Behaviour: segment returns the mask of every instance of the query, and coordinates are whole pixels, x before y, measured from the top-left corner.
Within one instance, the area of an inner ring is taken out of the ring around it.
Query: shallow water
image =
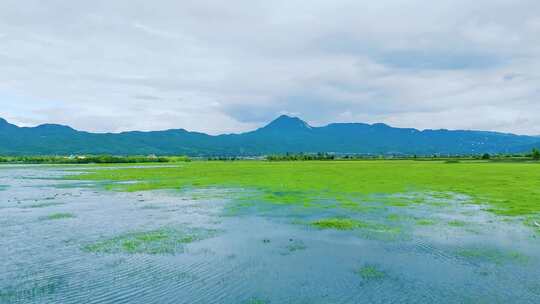
[[[59,180],[67,172],[58,167],[11,166],[0,169],[0,303],[420,303],[540,303],[540,242],[537,231],[522,224],[521,220],[500,218],[484,211],[481,205],[470,204],[467,197],[453,194],[421,193],[373,197],[367,200],[362,211],[324,207],[326,202],[320,202],[322,208],[306,208],[255,202],[244,208],[237,208],[241,196],[250,190],[222,189],[128,193],[105,191],[97,184]],[[347,217],[370,224],[353,230],[320,229],[309,224],[318,219]],[[406,206],[392,203],[420,198],[422,202]]]

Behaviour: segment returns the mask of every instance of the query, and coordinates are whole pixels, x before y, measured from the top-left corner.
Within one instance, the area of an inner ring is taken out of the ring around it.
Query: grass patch
[[[463,221],[457,220],[452,220],[448,222],[448,225],[454,227],[463,227],[467,225],[467,223]]]
[[[369,281],[379,280],[383,279],[387,277],[386,273],[378,268],[377,266],[373,265],[364,265],[359,269],[355,272],[364,280]]]
[[[362,230],[365,237],[374,238],[391,239],[397,237],[401,232],[400,228],[383,224],[363,221],[347,218],[326,218],[310,222],[311,226],[326,230],[326,229],[341,230],[343,231],[348,230]]]
[[[435,225],[435,221],[430,219],[418,219],[416,222],[417,225],[424,226],[428,226]]]
[[[345,218],[326,218],[328,219],[323,219],[312,222],[311,225],[320,229],[325,229],[346,230],[351,230],[359,228],[365,225],[364,223],[356,220]]]
[[[386,218],[388,221],[397,222],[402,221],[404,218],[404,216],[396,214],[391,214],[386,217]]]
[[[209,238],[214,236],[219,232],[216,230],[197,228],[186,228],[182,229],[172,228],[162,228],[162,229],[140,232],[134,232],[125,234],[106,240],[97,242],[83,247],[83,251],[94,253],[113,253],[136,254],[150,254],[154,255],[163,254],[174,254],[183,252],[184,245]]]
[[[540,168],[538,164],[532,163],[462,162],[458,165],[448,165],[441,161],[420,162],[416,161],[371,161],[281,162],[248,161],[228,162],[201,162],[190,162],[177,167],[147,168],[120,168],[108,170],[94,170],[88,173],[76,176],[67,176],[66,179],[93,180],[117,182],[126,181],[136,181],[136,184],[116,184],[113,188],[117,190],[134,191],[159,189],[200,188],[218,187],[252,189],[261,191],[260,199],[276,203],[293,204],[302,204],[316,201],[322,198],[333,199],[344,197],[358,197],[376,194],[395,194],[413,192],[448,192],[469,195],[475,202],[491,204],[489,211],[499,214],[510,215],[526,215],[540,212]],[[407,202],[400,202],[396,205],[407,205]]]
[[[54,213],[44,217],[41,217],[42,220],[55,220],[64,219],[75,218],[75,215],[71,213]]]

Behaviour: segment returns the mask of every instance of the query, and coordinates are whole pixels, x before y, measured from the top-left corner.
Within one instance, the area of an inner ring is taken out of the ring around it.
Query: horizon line
[[[330,123],[320,126],[312,126],[306,121],[299,117],[285,114],[282,114],[260,127],[248,131],[240,132],[222,133],[213,135],[205,132],[189,130],[185,128],[175,128],[152,130],[130,130],[115,132],[98,132],[76,129],[68,125],[56,123],[43,123],[32,126],[20,126],[10,122],[6,119],[0,116],[0,122],[3,121],[8,124],[20,128],[37,128],[45,126],[57,126],[71,129],[78,132],[83,132],[93,134],[120,134],[138,132],[144,133],[174,131],[185,131],[191,133],[196,133],[203,134],[214,137],[228,135],[240,135],[256,131],[262,129],[283,118],[299,120],[311,128],[324,128],[332,125],[359,124],[371,126],[383,125],[384,126],[395,129],[406,129],[415,130],[419,132],[430,131],[453,131],[460,132],[458,131],[475,132],[485,132],[510,135],[532,137],[540,137],[540,135],[531,135],[519,134],[511,132],[496,131],[490,130],[466,129],[451,129],[443,128],[433,129],[431,128],[421,129],[413,127],[397,127],[381,122],[372,123],[356,122],[336,122]]]

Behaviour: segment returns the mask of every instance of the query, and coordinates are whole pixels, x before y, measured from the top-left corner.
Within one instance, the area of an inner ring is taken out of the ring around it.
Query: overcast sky
[[[527,134],[540,134],[540,0],[402,0],[344,1],[340,0],[270,1],[241,0],[229,1],[152,1],[118,0],[112,1],[0,0],[0,116],[15,124],[29,126],[47,122],[67,124],[77,129],[92,131],[152,130],[182,128],[216,134],[249,130],[263,125],[280,114],[299,116],[315,126],[333,122],[384,122],[394,126],[424,128],[485,129]]]

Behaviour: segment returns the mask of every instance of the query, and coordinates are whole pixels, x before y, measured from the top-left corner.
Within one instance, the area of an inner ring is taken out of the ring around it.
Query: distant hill
[[[117,133],[92,133],[76,130],[68,126],[52,124],[46,124],[35,127],[18,127],[0,118],[0,155],[106,154],[125,155],[137,155],[156,154],[160,155],[221,156],[252,156],[282,153],[317,152],[328,152],[348,154],[416,154],[420,155],[445,154],[512,153],[528,151],[533,147],[540,147],[539,137],[484,131],[454,130],[420,130],[409,128],[396,128],[380,123],[373,124],[355,123],[335,123],[320,127],[313,127],[299,118],[282,115],[267,125],[254,131],[239,134],[211,135],[179,129],[147,132],[136,131]]]

